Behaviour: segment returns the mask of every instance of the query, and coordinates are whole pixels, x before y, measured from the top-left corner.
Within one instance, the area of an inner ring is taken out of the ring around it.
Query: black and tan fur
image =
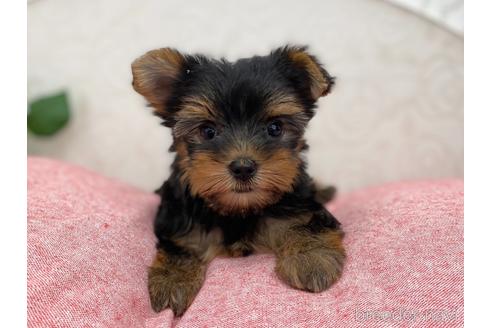
[[[191,303],[203,283],[208,263],[216,256],[244,256],[257,252],[273,252],[277,258],[276,271],[279,278],[292,287],[313,292],[320,292],[331,286],[340,277],[345,257],[340,224],[323,206],[322,201],[333,196],[333,189],[326,189],[320,194],[306,171],[302,152],[308,148],[303,138],[306,125],[313,116],[317,99],[329,93],[334,80],[305,48],[288,46],[275,50],[270,55],[241,59],[233,63],[223,60],[216,60],[200,55],[184,55],[173,49],[167,48],[150,51],[132,63],[134,89],[145,97],[166,126],[171,128],[174,140],[171,150],[176,152],[171,175],[158,191],[162,199],[153,228],[158,239],[156,257],[149,270],[148,285],[152,308],[157,311],[170,307],[176,315],[181,315]]]

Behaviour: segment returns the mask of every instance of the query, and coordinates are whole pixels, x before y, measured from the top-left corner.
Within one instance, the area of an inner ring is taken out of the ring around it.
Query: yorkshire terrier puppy
[[[170,48],[157,49],[149,52],[132,62],[133,86],[150,104],[165,126],[172,128],[173,142],[170,151],[176,152],[171,175],[159,190],[161,201],[153,227],[157,238],[157,254],[148,271],[148,288],[152,307],[157,312],[169,306],[177,316],[181,316],[191,303],[203,284],[208,263],[216,256],[245,256],[255,252],[272,252],[276,257],[276,273],[281,280],[295,288],[312,292],[321,292],[328,288],[340,277],[345,258],[340,223],[328,212],[319,199],[315,185],[307,173],[302,155],[307,146],[303,137],[306,126],[315,113],[315,104],[319,97],[327,95],[335,81],[305,47],[287,46],[273,51],[268,55],[242,59],[233,62],[211,59],[202,55],[187,55]]]

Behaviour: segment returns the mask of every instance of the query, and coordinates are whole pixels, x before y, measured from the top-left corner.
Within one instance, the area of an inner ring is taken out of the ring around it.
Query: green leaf
[[[47,136],[52,135],[65,126],[69,119],[70,113],[69,105],[66,93],[63,92],[58,94],[41,98],[31,103],[27,118],[27,125],[29,130],[33,133],[37,135]]]

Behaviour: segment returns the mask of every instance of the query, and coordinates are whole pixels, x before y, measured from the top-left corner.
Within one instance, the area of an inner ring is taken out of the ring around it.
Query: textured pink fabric
[[[395,183],[363,190],[343,196],[330,206],[344,226],[348,259],[341,281],[326,292],[314,294],[291,289],[278,280],[274,273],[274,258],[268,255],[255,255],[244,258],[214,260],[209,267],[205,284],[195,300],[183,317],[175,319],[169,309],[155,315],[151,310],[146,289],[146,268],[154,254],[154,239],[151,226],[158,202],[157,197],[80,168],[46,159],[32,158],[28,160],[28,322],[30,327],[264,327],[458,327],[463,325],[463,182],[455,180]]]

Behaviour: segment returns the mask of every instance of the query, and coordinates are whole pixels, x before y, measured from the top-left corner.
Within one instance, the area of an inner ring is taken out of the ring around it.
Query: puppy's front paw
[[[154,265],[148,269],[148,288],[152,308],[155,312],[159,312],[166,308],[170,308],[176,316],[181,316],[190,305],[202,286],[204,279],[205,272],[204,268],[199,265],[192,264],[187,267],[177,266],[167,263],[158,266]]]
[[[292,287],[312,292],[320,292],[329,288],[333,283],[337,281],[341,274],[345,256],[343,252],[324,248],[320,248],[304,252],[290,255],[278,258],[276,268],[276,272],[281,279]]]
[[[276,269],[278,276],[286,283],[295,288],[305,290],[312,292],[320,292],[325,290],[338,280],[341,274],[345,260],[345,251],[342,244],[343,233],[339,230],[332,230],[315,237],[310,235],[301,234],[295,235],[285,244],[283,248],[278,254]]]

